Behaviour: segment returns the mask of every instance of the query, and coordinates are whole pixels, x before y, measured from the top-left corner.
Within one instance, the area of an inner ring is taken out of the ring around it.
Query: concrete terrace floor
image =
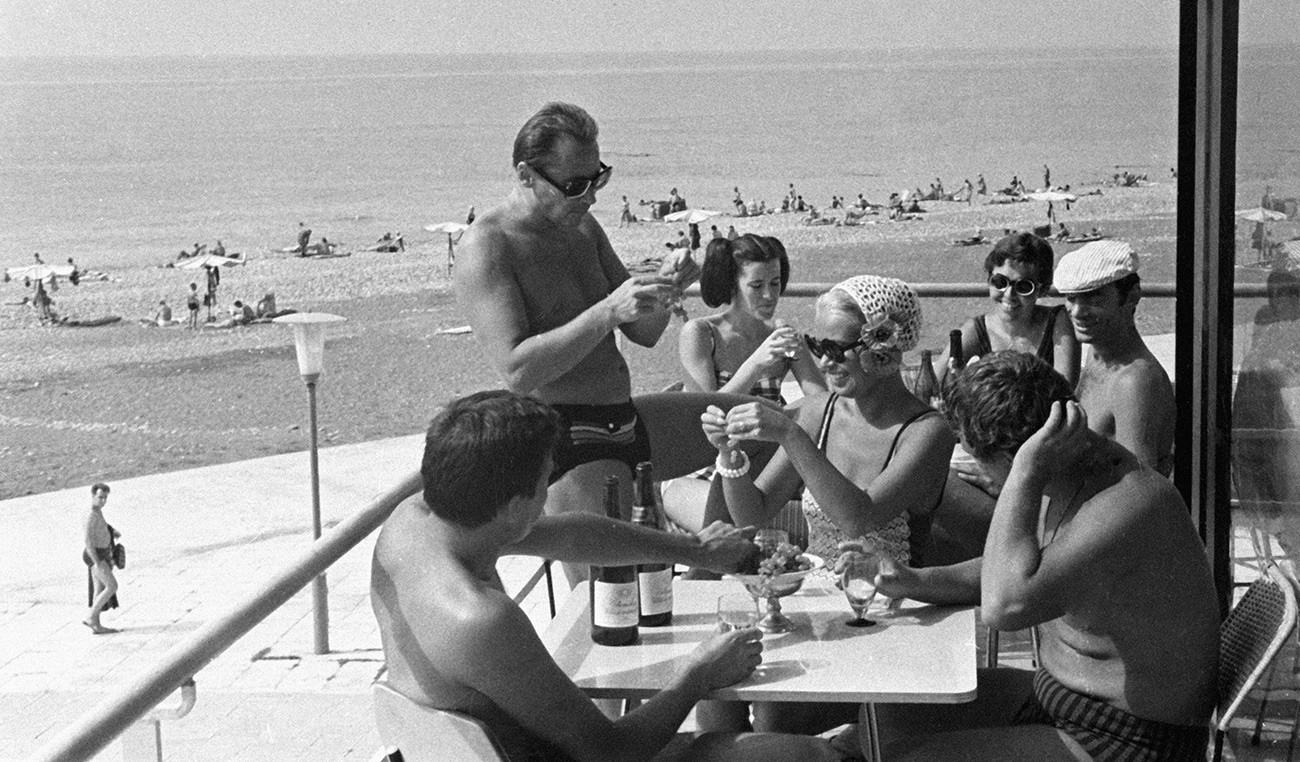
[[[128,569],[119,573],[121,608],[107,613],[103,622],[122,631],[95,637],[80,622],[85,613],[86,572],[80,560],[82,516],[89,504],[89,487],[0,501],[10,551],[0,556],[0,760],[26,758],[113,690],[156,662],[187,635],[262,585],[310,542],[310,499],[307,454],[296,453],[115,482],[105,511],[129,550]],[[198,702],[186,717],[162,721],[164,758],[186,760],[373,760],[381,745],[372,717],[370,686],[382,668],[380,642],[367,593],[372,535],[329,570],[330,655],[313,655],[311,596],[305,589],[196,675]],[[327,526],[359,510],[417,468],[422,438],[413,436],[321,450],[322,510]],[[1251,748],[1244,736],[1233,738],[1240,759],[1290,759],[1300,700],[1293,671],[1297,656],[1294,637],[1278,662],[1267,697],[1262,745]],[[1236,528],[1237,579],[1251,580],[1259,569],[1246,527]],[[538,570],[536,559],[503,558],[501,572],[512,594]],[[1028,639],[1021,633],[1003,635],[1002,664],[1029,667]],[[549,617],[542,584],[523,603],[536,627]],[[114,741],[95,760],[122,760],[122,742]],[[1259,702],[1238,725],[1249,734]],[[175,696],[158,707],[165,714],[180,701]]]

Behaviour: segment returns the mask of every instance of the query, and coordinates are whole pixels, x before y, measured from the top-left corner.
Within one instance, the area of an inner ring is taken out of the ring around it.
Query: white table
[[[794,632],[764,635],[764,664],[745,681],[713,692],[709,698],[766,701],[913,703],[961,703],[976,696],[976,631],[973,607],[937,607],[905,600],[893,617],[874,617],[879,624],[862,629],[844,625],[852,615],[842,591],[813,578],[798,593],[781,599],[783,612],[797,624]],[[717,630],[716,604],[719,594],[745,592],[739,581],[675,581],[673,623],[667,628],[641,628],[639,643],[621,647],[601,646],[591,642],[587,585],[580,585],[572,591],[542,637],[558,664],[584,692],[595,698],[647,698],[668,685],[677,670],[677,660]]]

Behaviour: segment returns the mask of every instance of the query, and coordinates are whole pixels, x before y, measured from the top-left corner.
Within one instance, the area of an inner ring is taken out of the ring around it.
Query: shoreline
[[[259,324],[228,330],[145,327],[134,321],[166,297],[176,313],[184,313],[183,293],[195,274],[163,267],[109,270],[111,281],[60,286],[55,309],[82,317],[113,312],[124,316],[122,324],[82,329],[31,326],[32,317],[10,303],[0,306],[0,437],[0,499],[105,481],[307,449],[305,392],[297,371],[291,332],[281,326]],[[436,406],[453,397],[500,384],[496,372],[484,363],[472,334],[448,335],[438,331],[464,325],[444,273],[446,239],[432,234],[397,254],[360,252],[350,257],[323,260],[251,255],[248,264],[223,269],[219,299],[225,306],[237,298],[255,302],[266,291],[275,291],[280,308],[334,312],[349,320],[330,332],[320,390],[320,446],[421,433]],[[982,228],[987,236],[1006,227],[1029,228],[1045,211],[1036,202],[971,207],[953,202],[922,203],[933,210],[924,221],[844,227],[798,225],[802,215],[778,214],[755,218],[718,217],[718,225],[780,237],[791,254],[792,281],[835,281],[864,271],[915,280],[975,282],[990,246],[954,247],[947,243]],[[1102,197],[1083,197],[1065,222],[1075,228],[1093,227],[1132,242],[1143,254],[1143,275],[1153,281],[1173,280],[1173,186],[1105,190]],[[624,347],[637,393],[659,390],[681,377],[675,348],[680,322],[673,321],[655,348]],[[619,228],[600,215],[615,249],[630,267],[661,256],[679,228],[671,223],[650,222]],[[927,299],[923,347],[942,348],[948,329],[983,307],[983,299]],[[1147,300],[1139,309],[1139,328],[1145,335],[1172,331],[1172,299]],[[781,315],[799,325],[811,323],[812,300],[792,298],[781,307]],[[685,304],[692,317],[708,311],[696,297]],[[8,284],[4,302],[11,302],[22,284]],[[1058,255],[1074,247],[1054,246]]]

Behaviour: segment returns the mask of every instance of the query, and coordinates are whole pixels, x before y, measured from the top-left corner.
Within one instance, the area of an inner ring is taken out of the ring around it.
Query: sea
[[[30,263],[35,251],[51,262],[73,256],[81,266],[103,269],[155,266],[199,242],[256,255],[294,244],[299,222],[345,245],[365,245],[388,231],[433,245],[425,224],[464,220],[471,204],[485,210],[509,191],[511,141],[522,122],[547,100],[581,104],[599,121],[602,158],[616,169],[594,212],[614,222],[620,199],[664,199],[674,186],[693,206],[727,210],[734,191],[777,203],[792,182],[809,201],[825,206],[833,195],[883,200],[890,192],[942,180],[949,191],[982,172],[990,188],[1004,187],[1015,176],[1038,188],[1047,164],[1056,183],[1096,184],[1123,170],[1169,181],[1178,151],[1176,49],[1060,50],[1018,49],[1001,51],[900,50],[647,54],[265,57],[0,58],[0,267]],[[1239,188],[1253,198],[1269,184],[1277,196],[1300,196],[1300,51],[1243,47],[1240,62]]]

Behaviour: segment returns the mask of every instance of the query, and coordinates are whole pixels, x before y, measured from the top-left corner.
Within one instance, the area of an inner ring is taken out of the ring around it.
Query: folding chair
[[[1292,584],[1276,565],[1269,565],[1263,575],[1251,585],[1220,627],[1220,653],[1218,683],[1220,697],[1216,715],[1213,759],[1217,762],[1222,758],[1224,738],[1231,722],[1247,695],[1260,679],[1296,626],[1297,616],[1296,594]]]
[[[380,735],[384,743],[398,748],[402,762],[437,762],[441,760],[464,760],[468,762],[505,762],[507,758],[488,729],[481,721],[461,713],[433,708],[417,703],[394,690],[384,681],[374,683],[375,716]]]

